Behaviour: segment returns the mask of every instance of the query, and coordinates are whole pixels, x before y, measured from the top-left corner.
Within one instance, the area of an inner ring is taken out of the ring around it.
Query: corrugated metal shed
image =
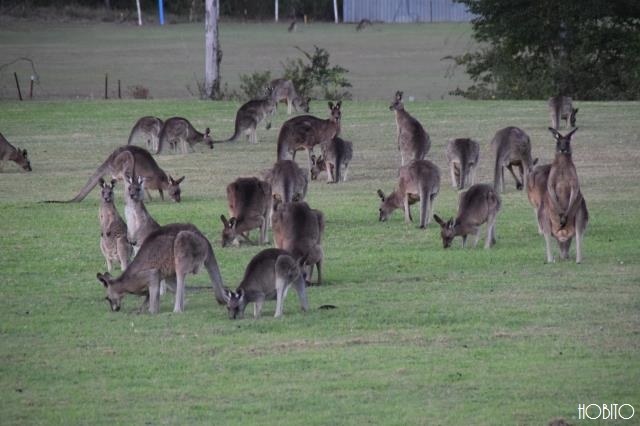
[[[373,22],[378,21],[391,23],[414,22],[468,22],[475,16],[468,12],[463,4],[455,3],[451,0],[343,0],[343,22],[358,22],[366,18]]]

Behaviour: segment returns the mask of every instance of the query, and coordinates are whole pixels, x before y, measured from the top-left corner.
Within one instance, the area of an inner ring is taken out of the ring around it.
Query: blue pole
[[[160,25],[164,25],[164,15],[163,4],[163,0],[158,0],[159,19],[159,21]]]

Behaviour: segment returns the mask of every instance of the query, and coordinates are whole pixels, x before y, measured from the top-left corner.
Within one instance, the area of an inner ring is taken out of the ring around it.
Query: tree
[[[640,2],[632,0],[454,0],[465,5],[477,16],[472,22],[475,40],[482,46],[480,50],[455,57],[456,64],[464,66],[474,84],[466,90],[458,89],[452,93],[471,98],[544,98],[557,94],[570,95],[583,100],[628,99],[640,99]]]
[[[204,99],[219,99],[221,96],[220,81],[220,65],[222,57],[222,52],[220,49],[218,32],[219,0],[206,0],[205,5],[205,75],[204,86],[201,95]]]

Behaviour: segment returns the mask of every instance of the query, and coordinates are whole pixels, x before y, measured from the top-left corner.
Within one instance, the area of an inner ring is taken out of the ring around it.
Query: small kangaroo
[[[277,103],[283,101],[287,101],[287,114],[291,115],[294,108],[298,112],[302,111],[308,114],[309,110],[309,105],[310,99],[298,95],[295,89],[295,87],[292,81],[284,78],[271,80],[270,85],[273,89],[273,95]]]
[[[498,192],[504,192],[504,167],[508,168],[515,180],[517,190],[522,190],[526,184],[526,178],[533,165],[533,161],[531,155],[531,145],[529,136],[521,129],[516,127],[507,127],[498,131],[495,135],[491,143],[492,150],[495,156],[494,183],[494,189]],[[516,165],[519,170],[519,179],[516,175],[513,169]]]
[[[312,163],[311,157],[314,146],[323,142],[328,141],[340,134],[341,108],[341,100],[334,105],[332,101],[327,103],[330,111],[330,115],[328,119],[322,119],[309,115],[301,115],[290,119],[283,123],[278,137],[277,152],[277,160],[295,159],[295,155],[298,150],[306,149],[308,155],[308,172],[307,177],[310,178]]]
[[[144,301],[140,307],[139,312],[147,305],[150,313],[159,313],[160,281],[165,280],[169,283],[176,284],[176,291],[174,309],[176,313],[184,311],[185,279],[188,273],[196,274],[203,264],[209,275],[216,299],[221,305],[226,302],[221,274],[211,245],[205,236],[194,226],[190,224],[171,224],[163,227],[152,233],[145,241],[140,250],[126,270],[117,278],[112,277],[108,272],[103,274],[98,273],[97,278],[104,286],[106,290],[106,297],[112,311],[119,311],[121,307],[121,302],[125,294],[132,294],[145,297]]]
[[[455,236],[462,236],[462,247],[465,248],[467,237],[470,233],[475,235],[474,248],[475,248],[479,239],[481,225],[487,222],[487,234],[485,242],[485,249],[488,249],[495,244],[496,240],[495,235],[495,226],[496,218],[501,206],[501,199],[497,192],[491,185],[483,184],[474,184],[466,191],[461,193],[459,201],[458,212],[456,218],[452,218],[445,222],[437,215],[434,214],[434,218],[441,228],[441,236],[443,243],[445,249],[450,247]]]
[[[325,225],[324,214],[319,210],[311,209],[306,202],[291,202],[293,203],[279,204],[275,209],[272,219],[273,236],[276,248],[283,249],[287,251],[302,264],[304,269],[308,268],[307,277],[310,283],[312,276],[313,268],[315,264],[318,274],[317,285],[322,285],[322,266],[324,254],[322,246],[322,237],[324,233]]]
[[[353,155],[353,142],[347,141],[337,136],[329,141],[326,141],[320,144],[322,154],[322,158],[327,172],[327,183],[336,183],[340,182],[342,173],[342,181],[346,183],[349,163],[351,162]],[[313,180],[314,173],[312,170],[311,176]],[[313,155],[312,157],[312,164],[313,162]]]
[[[264,300],[276,298],[275,318],[283,316],[284,300],[290,287],[293,286],[298,294],[302,310],[308,312],[308,305],[305,280],[298,264],[287,251],[274,248],[268,248],[255,255],[247,266],[242,280],[236,291],[224,290],[229,319],[238,319],[243,318],[245,309],[248,303],[254,303],[254,318],[260,318]]]
[[[572,102],[572,98],[567,96],[558,95],[549,99],[548,104],[551,121],[551,127],[556,130],[560,130],[560,124],[561,120],[565,120],[565,128],[569,123],[572,128],[576,126],[576,116],[579,108],[573,108]]]
[[[272,189],[269,183],[254,177],[236,179],[226,187],[230,218],[227,220],[224,215],[220,217],[224,227],[222,233],[222,247],[226,247],[231,245],[238,246],[240,242],[240,237],[251,243],[248,234],[252,229],[260,228],[259,244],[268,244],[268,238],[267,234],[272,206]]]
[[[297,23],[294,19],[289,26],[287,30],[289,33],[294,32],[297,30]]]
[[[478,163],[480,150],[478,142],[468,138],[459,138],[449,140],[446,146],[446,156],[448,161],[451,177],[452,187],[462,190],[468,182],[472,186],[475,182],[475,169]]]
[[[372,22],[370,20],[365,18],[366,19],[361,19],[356,27],[356,31],[358,31],[358,32],[363,30],[367,27],[372,26]]]
[[[430,137],[420,122],[409,114],[405,109],[402,100],[403,92],[397,91],[394,99],[389,108],[391,111],[395,111],[396,122],[397,126],[397,142],[401,157],[401,167],[413,160],[423,160],[430,149],[431,145]]]
[[[430,212],[433,208],[434,199],[438,195],[440,187],[440,172],[438,167],[433,163],[427,160],[415,160],[399,169],[398,188],[387,197],[379,188],[377,193],[381,200],[379,211],[379,221],[383,222],[387,221],[393,211],[399,208],[404,208],[405,222],[410,223],[412,220],[410,206],[420,200],[420,222],[419,227],[423,229],[428,225]]]
[[[2,171],[4,161],[12,161],[19,165],[23,170],[28,171],[32,171],[31,165],[28,157],[26,149],[18,149],[8,142],[8,141],[0,132],[0,171]]]
[[[147,210],[144,204],[144,177],[134,175],[125,177],[125,213],[127,232],[127,237],[133,246],[135,254],[139,251],[146,238],[152,233],[161,227],[154,219]]]
[[[213,149],[213,141],[210,135],[210,130],[207,126],[204,133],[197,131],[187,119],[180,117],[171,117],[165,121],[158,136],[158,145],[156,154],[160,154],[163,150],[167,143],[171,145],[174,152],[177,152],[179,144],[183,154],[187,154],[189,149],[195,153],[194,145],[198,143],[202,143]]]
[[[281,160],[276,162],[272,168],[266,174],[265,179],[271,186],[273,201],[273,209],[275,209],[277,204],[282,203],[289,203],[295,201],[302,201],[306,196],[308,185],[308,180],[307,176],[294,160]]]
[[[163,120],[157,117],[151,116],[140,117],[133,127],[130,133],[128,140],[127,145],[131,145],[134,140],[139,137],[144,137],[146,144],[146,149],[150,151],[156,152],[158,148],[159,135],[164,124]]]
[[[225,140],[215,141],[215,143],[235,142],[242,134],[245,134],[250,142],[256,144],[258,140],[256,131],[257,127],[262,121],[266,120],[265,129],[271,129],[271,119],[276,111],[276,101],[273,88],[268,86],[266,98],[251,100],[242,105],[236,112],[234,133],[231,137]]]
[[[127,268],[132,252],[132,248],[127,237],[127,226],[120,216],[114,203],[114,190],[116,179],[108,183],[101,178],[99,182],[101,189],[101,202],[99,210],[99,217],[101,229],[100,247],[106,261],[108,273],[112,271],[112,261],[119,261],[122,272]]]

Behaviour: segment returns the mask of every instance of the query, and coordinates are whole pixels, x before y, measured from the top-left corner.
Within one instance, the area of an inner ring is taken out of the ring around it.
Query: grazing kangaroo
[[[569,123],[571,127],[576,127],[576,116],[579,108],[573,108],[572,102],[572,98],[567,96],[558,95],[549,99],[548,104],[551,120],[551,127],[559,131],[561,120],[565,120],[565,128]]]
[[[171,117],[165,121],[158,136],[158,145],[156,154],[160,154],[168,142],[176,153],[180,144],[183,155],[187,154],[189,149],[195,153],[193,146],[198,143],[203,143],[213,150],[213,141],[210,135],[210,130],[207,126],[204,133],[197,131],[187,119],[180,117]]]
[[[275,163],[272,169],[267,172],[265,179],[271,186],[273,201],[273,209],[275,210],[277,204],[282,203],[289,203],[295,201],[302,201],[305,197],[307,192],[308,182],[307,176],[294,160],[280,160]]]
[[[452,187],[462,190],[468,182],[472,186],[475,182],[475,169],[479,160],[479,143],[469,138],[458,138],[449,140],[446,146],[446,155],[450,170]]]
[[[140,117],[133,127],[130,133],[128,140],[127,145],[131,145],[134,139],[140,137],[144,137],[146,144],[146,149],[150,151],[156,152],[158,148],[159,135],[164,124],[163,120],[157,117],[150,116]]]
[[[134,248],[135,255],[139,251],[146,238],[152,233],[161,227],[153,218],[147,210],[144,204],[144,178],[141,176],[126,176],[125,181],[125,214],[127,230],[127,236]]]
[[[101,189],[101,204],[99,210],[99,217],[101,229],[100,247],[106,261],[108,273],[112,271],[112,261],[119,261],[122,272],[127,268],[132,252],[132,248],[127,236],[127,226],[119,214],[114,203],[114,190],[116,179],[108,183],[101,178],[99,182]]]
[[[582,239],[588,223],[588,212],[586,202],[581,193],[577,173],[572,159],[571,140],[577,128],[563,136],[556,129],[549,128],[556,141],[556,154],[548,172],[546,191],[538,211],[538,218],[539,226],[545,238],[547,261],[551,264],[554,260],[551,251],[551,235],[557,240],[561,250],[561,258],[567,260],[572,239],[575,234],[576,241],[576,263],[582,263]]]
[[[430,137],[420,122],[409,114],[405,109],[402,100],[403,92],[397,90],[394,100],[389,107],[390,110],[395,111],[396,122],[397,126],[397,140],[398,146],[401,156],[401,167],[413,160],[423,160],[430,149],[431,144]]]
[[[308,155],[308,172],[307,177],[310,178],[312,163],[311,157],[314,146],[323,142],[329,141],[340,134],[341,106],[341,100],[334,105],[332,101],[327,103],[330,111],[330,115],[328,119],[322,119],[309,115],[303,115],[291,118],[282,125],[278,138],[277,151],[277,160],[295,159],[295,155],[298,150],[306,149]]]
[[[529,136],[521,129],[516,127],[507,127],[498,131],[491,142],[491,146],[495,156],[494,183],[494,189],[498,192],[504,192],[504,167],[508,168],[515,180],[517,190],[522,190],[526,184],[526,179],[532,167],[533,163],[531,155],[531,145]],[[518,167],[519,173],[519,179],[516,175],[513,169],[514,166]]]
[[[0,171],[2,171],[3,163],[6,161],[12,161],[19,165],[23,170],[28,171],[32,171],[31,165],[28,157],[26,149],[18,149],[8,142],[8,140],[0,132]]]
[[[268,237],[267,233],[272,205],[272,189],[269,183],[254,177],[236,179],[226,187],[230,219],[228,220],[221,214],[221,220],[224,226],[222,233],[222,246],[226,247],[231,245],[238,246],[240,237],[251,243],[248,234],[252,229],[260,228],[259,244],[268,244]]]
[[[224,294],[228,311],[229,319],[236,319],[243,318],[245,309],[248,303],[254,303],[254,318],[260,318],[263,304],[266,299],[276,299],[276,308],[274,317],[281,317],[283,313],[284,300],[290,287],[295,287],[303,311],[308,311],[309,307],[307,299],[305,279],[296,260],[285,250],[270,248],[262,251],[255,255],[249,263],[245,270],[244,276],[236,291],[225,290]]]
[[[174,312],[184,312],[185,280],[187,273],[196,274],[202,265],[207,269],[217,302],[225,305],[224,289],[221,274],[211,245],[205,236],[194,226],[190,224],[172,224],[160,228],[149,236],[127,269],[117,278],[112,277],[108,272],[104,274],[98,273],[97,278],[104,286],[106,290],[106,297],[112,311],[119,311],[121,307],[121,302],[125,294],[132,294],[146,297],[139,310],[141,310],[148,304],[150,314],[159,312],[160,282],[165,279],[168,283],[176,283],[176,290]]]
[[[347,177],[348,167],[353,155],[353,143],[336,136],[332,140],[323,142],[321,145],[322,157],[327,173],[327,183],[336,183],[340,182],[342,173],[342,181],[346,183]],[[311,174],[313,179],[314,171]],[[316,166],[318,162],[316,159]]]
[[[474,248],[475,248],[479,239],[481,225],[487,222],[487,234],[485,242],[485,250],[494,245],[496,241],[495,234],[495,226],[496,218],[501,206],[501,200],[499,195],[495,189],[490,185],[484,184],[476,184],[471,186],[468,190],[460,194],[458,210],[456,218],[452,218],[445,222],[437,215],[434,214],[434,218],[441,228],[441,235],[444,248],[450,247],[455,236],[462,236],[462,247],[465,248],[467,237],[470,233],[475,235]]]
[[[308,268],[307,279],[311,282],[313,268],[315,264],[318,274],[317,285],[322,285],[322,266],[324,254],[321,241],[324,233],[325,225],[324,214],[319,210],[311,209],[306,202],[294,202],[285,204],[279,204],[275,209],[272,219],[273,236],[276,248],[287,250],[297,260],[303,265],[304,269]]]
[[[440,173],[438,167],[433,163],[427,160],[416,160],[399,169],[399,179],[397,189],[387,196],[379,189],[377,193],[381,200],[379,211],[379,221],[383,222],[387,220],[395,209],[404,208],[405,222],[410,223],[412,220],[410,206],[420,200],[420,220],[419,227],[424,229],[428,225],[430,212],[433,208],[433,203],[435,198],[439,192],[440,186]]]
[[[364,18],[366,19],[361,19],[356,27],[356,31],[361,31],[367,27],[370,26],[372,26],[372,22],[368,19]]]
[[[276,101],[273,88],[268,86],[266,98],[251,100],[242,105],[238,110],[236,114],[235,121],[234,134],[229,138],[225,140],[215,141],[217,143],[231,142],[236,141],[244,133],[250,142],[256,144],[258,141],[256,129],[261,122],[266,119],[266,123],[265,127],[267,130],[271,128],[271,119],[276,110]]]
[[[308,114],[309,110],[309,98],[299,96],[296,91],[292,81],[287,79],[279,78],[271,81],[269,86],[273,88],[273,93],[276,103],[283,101],[287,101],[287,114],[291,115],[294,107],[297,112],[302,111]]]

